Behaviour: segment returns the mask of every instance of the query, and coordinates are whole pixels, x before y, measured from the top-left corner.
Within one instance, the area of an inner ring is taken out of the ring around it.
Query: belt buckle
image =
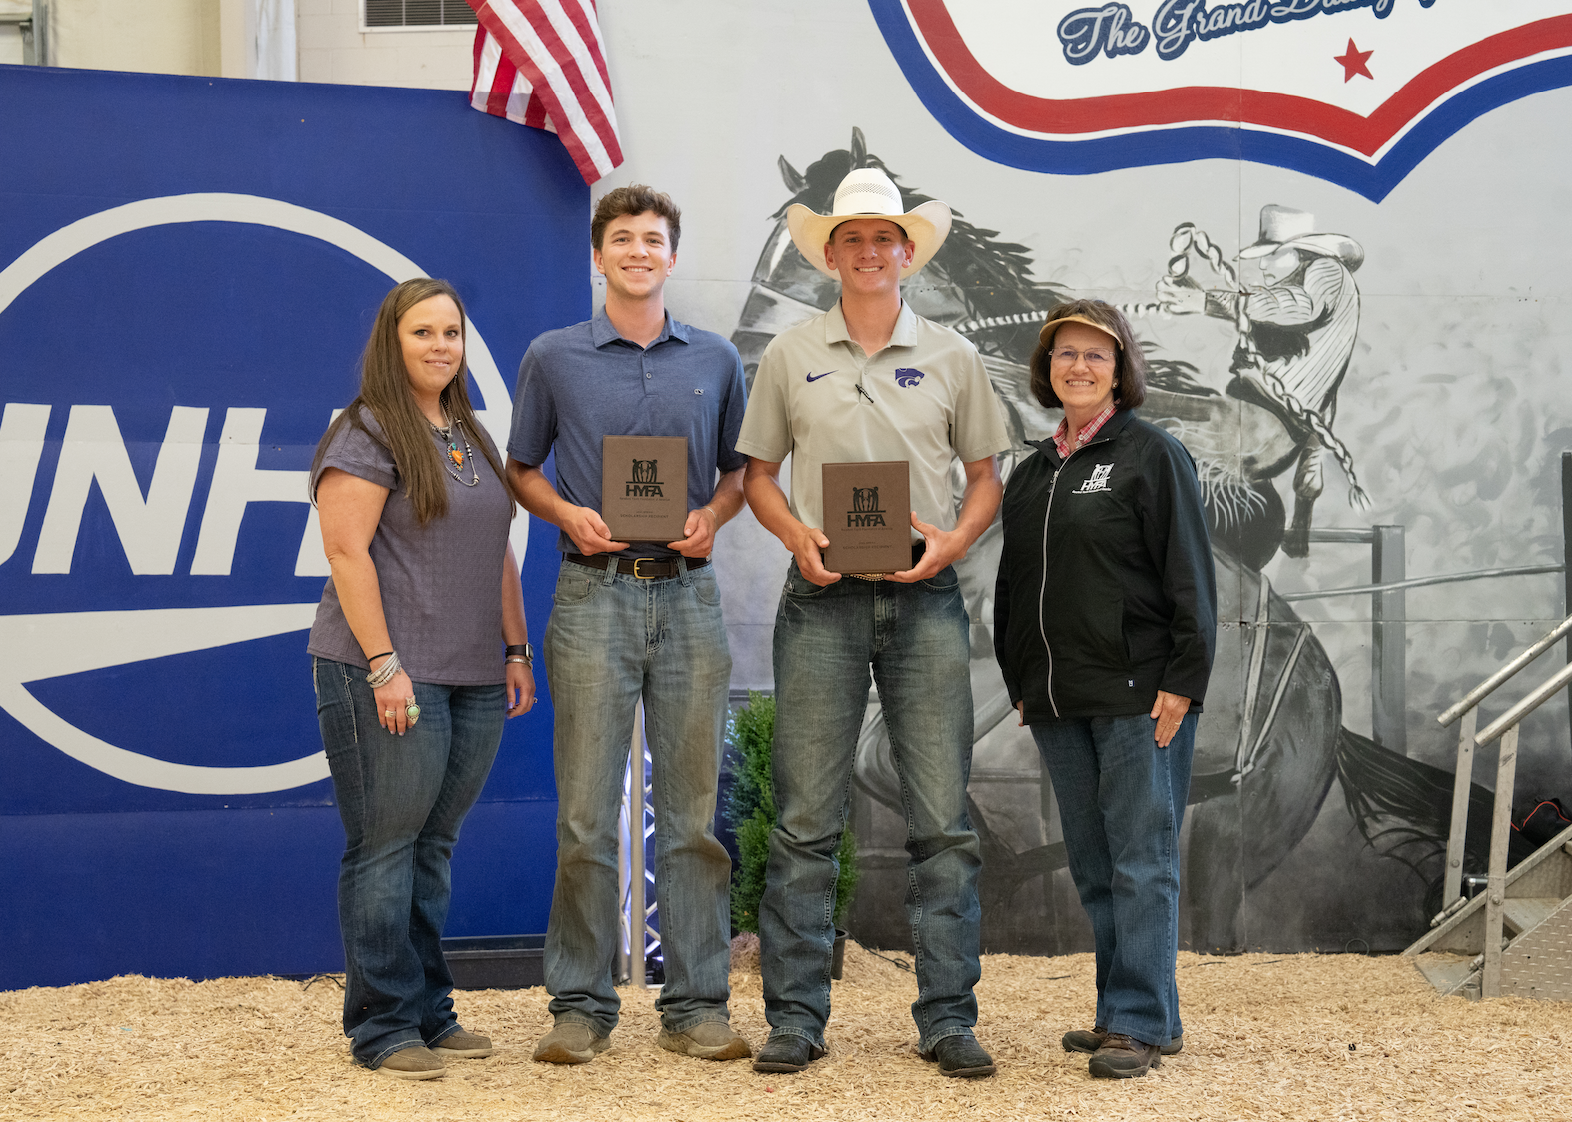
[[[635,558],[633,564],[633,575],[638,579],[656,579],[656,573],[645,574],[640,571],[640,564],[649,563],[653,565],[659,563],[657,558]]]

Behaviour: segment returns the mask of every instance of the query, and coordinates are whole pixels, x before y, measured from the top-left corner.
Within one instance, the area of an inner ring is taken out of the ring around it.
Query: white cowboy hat
[[[1350,271],[1357,270],[1364,260],[1364,248],[1353,239],[1341,234],[1315,233],[1315,219],[1311,213],[1267,203],[1260,211],[1258,241],[1238,254],[1241,259],[1263,257],[1283,249],[1303,250],[1316,255],[1338,257]]]
[[[883,217],[901,226],[914,246],[912,263],[900,272],[903,279],[913,275],[929,261],[943,244],[951,228],[951,211],[947,204],[934,200],[923,203],[911,211],[903,212],[899,189],[884,172],[876,168],[860,168],[850,172],[838,186],[830,215],[821,215],[802,204],[793,204],[787,211],[787,224],[791,237],[802,256],[826,276],[838,278],[838,273],[825,266],[824,248],[836,226],[850,219],[864,217]]]

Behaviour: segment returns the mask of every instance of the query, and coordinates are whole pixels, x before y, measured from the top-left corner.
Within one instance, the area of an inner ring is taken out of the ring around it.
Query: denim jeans
[[[581,1021],[603,1036],[618,1023],[620,1001],[613,986],[613,965],[619,941],[618,818],[637,701],[642,696],[652,767],[656,894],[666,979],[656,1003],[666,1029],[681,1033],[704,1021],[729,1021],[729,855],[712,833],[731,665],[714,568],[708,566],[663,579],[644,579],[563,561],[543,649],[555,714],[554,766],[558,796],[557,871],[544,955],[545,978],[555,1021]]]
[[[915,952],[918,998],[911,1008],[924,1050],[946,1035],[970,1035],[977,1019],[974,986],[980,978],[979,842],[965,811],[973,733],[968,619],[954,568],[916,584],[846,578],[822,588],[805,580],[791,564],[776,619],[773,650],[777,708],[772,760],[778,822],[770,837],[767,882],[759,914],[764,998],[772,1037],[795,1034],[821,1046],[829,1014],[833,908],[838,867],[834,853],[846,823],[857,743],[865,715],[871,666],[900,779],[909,857],[906,903]]]
[[[1060,813],[1070,872],[1094,931],[1097,994],[1096,1025],[1150,1044],[1165,1045],[1183,1033],[1175,981],[1181,859],[1179,837],[1189,790],[1198,714],[1188,713],[1166,749],[1155,743],[1156,721],[1147,716],[1069,719],[1034,724],[1030,727],[1052,782]]]
[[[505,715],[504,685],[456,686],[413,683],[421,713],[417,724],[400,738],[380,726],[375,699],[363,669],[316,657],[314,671],[320,727],[346,837],[338,888],[338,902],[346,962],[344,1025],[356,1060],[373,1069],[396,1050],[434,1043],[459,1029],[451,1001],[452,979],[439,946],[451,896],[449,861],[464,818],[481,793],[499,746]]]

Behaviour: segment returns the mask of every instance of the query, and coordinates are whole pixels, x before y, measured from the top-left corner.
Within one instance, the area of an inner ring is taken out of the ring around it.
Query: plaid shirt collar
[[[1074,450],[1092,440],[1100,429],[1117,411],[1117,404],[1111,403],[1076,433],[1076,442],[1072,445],[1069,440],[1067,418],[1063,420],[1053,436],[1054,442],[1062,460],[1067,459]]]

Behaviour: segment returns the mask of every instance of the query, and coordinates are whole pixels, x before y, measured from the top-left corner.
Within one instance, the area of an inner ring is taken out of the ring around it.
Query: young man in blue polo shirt
[[[676,262],[681,213],[666,194],[638,185],[613,190],[598,202],[591,227],[595,266],[606,278],[606,307],[590,321],[541,335],[521,362],[509,445],[508,477],[522,506],[559,527],[563,555],[543,653],[555,714],[554,767],[559,800],[557,874],[543,963],[555,1024],[533,1053],[536,1061],[582,1064],[607,1047],[620,1009],[611,974],[618,941],[617,825],[635,706],[642,696],[652,760],[656,886],[665,961],[659,1046],[680,1053],[715,1060],[747,1058],[752,1049],[729,1028],[729,857],[712,832],[731,666],[716,581],[709,560],[716,530],[740,510],[745,457],[734,449],[745,406],[744,372],[736,349],[722,337],[674,321],[664,309],[663,287]],[[682,436],[688,441],[685,537],[667,544],[615,542],[601,514],[602,438],[607,435]],[[555,451],[555,486],[540,466]]]

